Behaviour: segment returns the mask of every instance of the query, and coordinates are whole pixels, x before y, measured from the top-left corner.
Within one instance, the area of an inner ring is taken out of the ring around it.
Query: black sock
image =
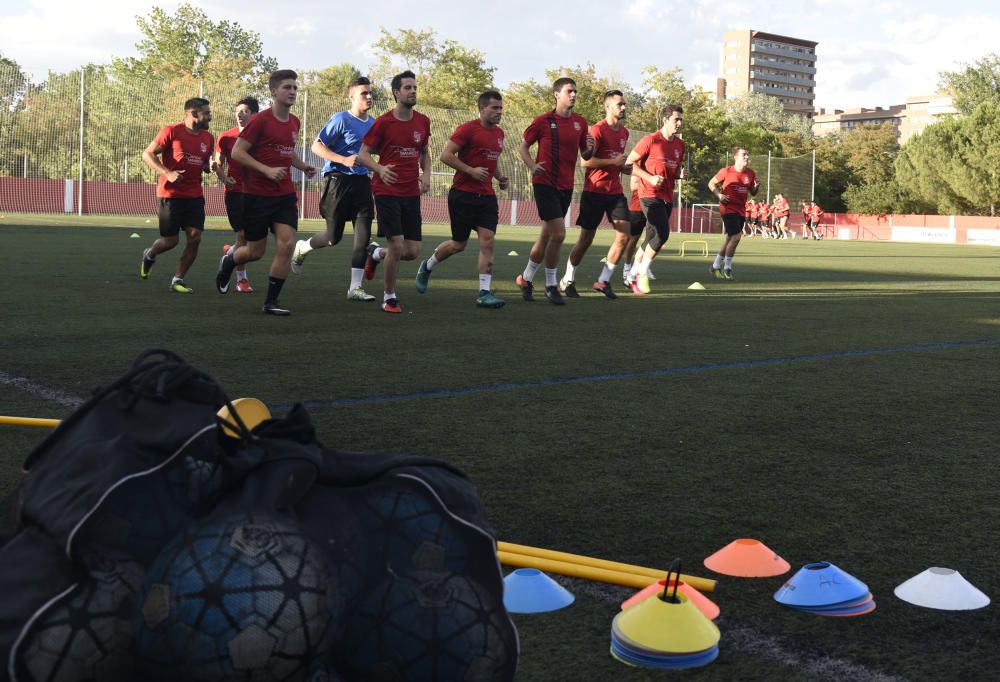
[[[269,277],[268,289],[266,298],[266,302],[272,303],[276,303],[281,290],[286,280],[272,277]]]

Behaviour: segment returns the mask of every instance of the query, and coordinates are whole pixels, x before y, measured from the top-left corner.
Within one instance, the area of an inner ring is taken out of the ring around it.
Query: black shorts
[[[472,231],[477,228],[487,229],[495,233],[498,225],[498,202],[495,195],[476,194],[452,188],[448,193],[448,207],[451,224],[451,231],[452,239],[457,242],[464,242],[468,240]]]
[[[188,228],[203,230],[205,219],[205,201],[203,197],[196,198],[160,198],[158,209],[159,232],[161,237],[169,237],[176,236],[182,231]]]
[[[625,222],[629,220],[627,203],[623,194],[605,194],[594,192],[584,191],[581,196],[580,209],[576,224],[584,230],[597,230],[606,215],[610,222]]]
[[[659,198],[641,198],[640,203],[644,215],[650,229],[655,231],[659,238],[661,244],[667,242],[669,235],[669,222],[672,211],[672,203]]]
[[[403,236],[406,240],[420,242],[422,237],[421,196],[400,197],[383,195],[374,197],[378,224],[378,236],[385,237]]]
[[[646,225],[646,217],[642,211],[637,211],[629,210],[628,212],[631,236],[637,236],[641,235]]]
[[[572,190],[559,190],[547,185],[533,184],[533,192],[536,205],[539,216],[542,221],[547,221],[565,217],[569,209],[572,198]]]
[[[744,216],[737,213],[728,213],[726,214],[722,214],[722,221],[724,230],[727,235],[730,236],[741,234],[744,228],[745,220]]]
[[[237,232],[242,231],[245,226],[245,212],[244,208],[246,195],[241,192],[226,192],[224,196],[225,202],[225,206],[229,223],[232,229]]]
[[[343,235],[345,223],[349,221],[356,225],[363,221],[370,227],[374,213],[374,204],[371,189],[371,179],[367,174],[363,175],[333,173],[326,175],[319,205],[320,214],[326,221],[328,230],[333,233],[334,242],[339,242]]]
[[[247,241],[251,242],[266,239],[269,232],[273,230],[273,225],[278,224],[288,225],[297,231],[298,219],[298,211],[296,194],[272,196],[245,194],[244,201],[244,213],[245,219],[244,234]]]

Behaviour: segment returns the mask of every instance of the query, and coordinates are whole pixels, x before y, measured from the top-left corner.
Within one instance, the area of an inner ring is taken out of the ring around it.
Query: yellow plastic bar
[[[515,544],[500,541],[498,545],[498,556],[505,565],[537,568],[548,571],[622,585],[641,588],[666,577],[666,571],[629,564],[593,558],[585,556]],[[692,587],[702,592],[713,592],[717,584],[716,580],[681,574],[680,579]],[[559,569],[577,570],[582,567],[599,573],[590,573],[592,577],[568,572]],[[532,559],[541,562],[546,562],[549,567],[545,568],[539,563],[524,563]],[[611,580],[604,580],[596,575],[601,575]],[[511,559],[511,563],[505,562],[504,557]],[[624,581],[627,575],[633,580]]]
[[[56,428],[59,424],[61,420],[55,419],[33,418],[9,416],[0,416],[0,425],[26,426],[48,428]]]

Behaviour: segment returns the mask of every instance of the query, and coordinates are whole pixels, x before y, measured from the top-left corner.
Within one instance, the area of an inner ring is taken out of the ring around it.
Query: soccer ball
[[[133,661],[132,650],[136,635],[139,598],[142,582],[142,567],[134,563],[118,563],[106,558],[87,557],[89,576],[77,586],[76,590],[43,614],[39,622],[32,627],[19,660],[19,679],[35,682],[81,682],[130,679]]]
[[[146,578],[138,648],[146,679],[195,682],[276,681],[307,681],[313,661],[321,657],[326,646],[330,621],[338,617],[330,588],[336,577],[317,547],[294,522],[268,514],[249,512],[193,525],[165,547],[151,567]]]

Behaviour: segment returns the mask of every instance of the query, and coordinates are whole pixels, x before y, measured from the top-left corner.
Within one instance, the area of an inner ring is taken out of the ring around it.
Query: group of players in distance
[[[290,166],[312,177],[317,170],[294,155],[301,123],[289,112],[297,97],[297,74],[279,69],[268,79],[273,105],[260,113],[257,101],[249,97],[237,103],[237,126],[220,135],[216,156],[212,158],[213,138],[207,130],[212,117],[208,101],[197,97],[187,101],[184,123],[165,126],[143,154],[143,160],[161,175],[158,184],[160,238],[144,251],[139,276],[146,280],[157,256],[177,245],[181,229],[188,239],[170,286],[174,292],[190,293],[183,279],[196,257],[205,216],[200,174],[214,170],[226,187],[226,209],[237,239],[221,259],[216,277],[217,291],[227,293],[235,270],[238,292],[251,292],[244,267],[265,255],[268,231],[276,237],[263,313],[282,316],[291,314],[277,300],[290,271],[299,273],[309,253],[340,242],[347,222],[353,223],[354,239],[349,300],[375,300],[363,287],[363,279],[372,280],[378,264],[383,263],[383,312],[402,312],[396,290],[400,261],[417,259],[422,248],[420,197],[430,189],[430,119],[416,110],[417,82],[411,70],[396,75],[390,83],[395,106],[377,119],[369,116],[373,94],[368,78],[357,78],[349,86],[350,109],[330,117],[310,149],[326,161],[320,207],[327,231],[296,241],[298,209]],[[618,298],[610,284],[618,262],[624,260],[623,282],[636,296],[650,293],[650,267],[668,238],[675,179],[684,179],[683,107],[669,103],[660,110],[660,129],[644,137],[627,155],[626,103],[618,89],[604,94],[605,118],[592,126],[573,110],[577,96],[576,83],[568,77],[553,82],[554,109],[536,117],[525,131],[517,152],[532,176],[534,198],[543,226],[523,271],[515,279],[525,301],[534,301],[534,278],[544,262],[545,296],[552,304],[565,305],[564,296],[578,297],[575,273],[605,216],[613,225],[616,233],[593,289],[610,299]],[[419,264],[415,289],[426,293],[432,273],[441,262],[465,249],[473,230],[479,238],[477,306],[500,309],[506,302],[493,294],[492,279],[498,205],[493,183],[506,190],[508,180],[496,166],[504,147],[502,94],[488,90],[478,97],[479,117],[457,127],[446,144],[440,160],[456,171],[448,199],[452,235]],[[760,188],[745,148],[735,148],[733,165],[720,170],[708,184],[719,199],[726,239],[711,268],[717,278],[732,279],[732,260],[744,229],[747,198]],[[562,280],[557,274],[578,156],[586,173],[578,220],[581,235],[570,253]],[[386,247],[371,242],[371,223],[375,216]],[[631,202],[626,199],[621,175],[630,175]],[[630,259],[644,230],[645,239]]]
[[[770,205],[766,201],[756,202],[749,198],[746,203],[746,219],[744,229],[744,236],[758,236],[775,239],[789,239],[788,220],[790,212],[789,201],[780,193],[776,193]],[[818,203],[803,201],[801,208],[803,219],[803,228],[802,239],[823,239],[819,230],[820,220],[824,213]],[[793,239],[796,233],[791,232]]]

